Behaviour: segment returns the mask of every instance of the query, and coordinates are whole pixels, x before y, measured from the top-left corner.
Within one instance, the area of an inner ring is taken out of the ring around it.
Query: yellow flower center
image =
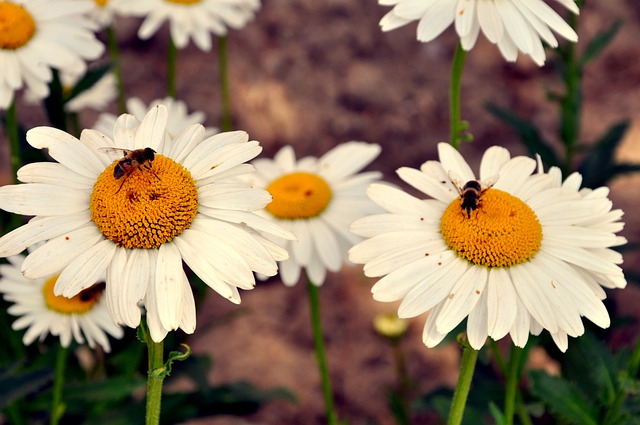
[[[0,1],[0,49],[9,50],[17,49],[27,44],[36,32],[36,25],[34,20],[30,13],[20,5],[4,1]]]
[[[476,265],[481,265],[489,267],[508,267],[528,261],[538,252],[542,241],[542,228],[533,210],[525,203],[519,199],[503,191],[496,189],[488,189],[481,196],[477,209],[470,212],[470,218],[462,207],[460,198],[453,201],[446,209],[441,219],[440,230],[447,245],[461,257]]]
[[[136,167],[131,167],[119,178],[114,177],[114,169],[123,161],[116,161],[97,178],[90,200],[91,218],[105,237],[111,240],[117,245],[132,249],[156,249],[187,229],[197,214],[198,204],[198,193],[196,185],[189,171],[180,164],[165,156],[156,154],[154,159]]]
[[[305,219],[317,216],[325,210],[332,198],[332,190],[324,179],[315,174],[304,172],[294,172],[280,177],[269,184],[267,190],[272,195],[273,199],[271,203],[266,206],[266,210],[276,217],[282,219]]]
[[[100,7],[104,7],[108,4],[109,0],[94,0],[97,6]]]
[[[198,3],[202,1],[203,0],[164,0],[170,3],[185,5],[190,5]]]
[[[42,289],[46,305],[49,310],[62,314],[83,314],[89,312],[100,299],[103,293],[105,285],[102,283],[96,284],[82,291],[73,297],[69,298],[54,295],[54,287],[59,275],[56,275],[46,281]]]

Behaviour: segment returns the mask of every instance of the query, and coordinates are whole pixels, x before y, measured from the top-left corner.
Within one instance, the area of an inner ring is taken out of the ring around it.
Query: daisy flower
[[[0,187],[0,208],[11,212],[35,217],[27,224],[0,238],[0,256],[14,255],[39,241],[48,241],[26,257],[21,269],[26,278],[42,278],[62,270],[54,288],[55,295],[72,297],[88,287],[106,272],[106,306],[114,323],[137,327],[141,318],[140,301],[144,305],[152,339],[160,342],[169,331],[179,328],[191,334],[197,325],[194,300],[182,261],[208,285],[222,296],[236,303],[240,302],[238,288],[252,289],[255,283],[252,271],[275,276],[278,261],[287,259],[286,251],[265,238],[262,234],[293,237],[274,224],[253,214],[271,201],[269,193],[237,181],[237,177],[254,169],[244,161],[252,160],[262,150],[257,141],[249,141],[246,133],[241,131],[223,133],[205,139],[202,125],[191,125],[173,138],[166,131],[167,109],[161,105],[151,109],[141,122],[131,115],[123,114],[117,121],[113,139],[93,130],[84,130],[79,140],[55,128],[40,127],[27,131],[27,140],[34,148],[45,148],[58,163],[33,163],[18,170],[18,179],[25,184]],[[122,154],[117,148],[136,150],[131,155],[112,161],[105,151],[105,147]]]
[[[361,239],[349,232],[349,226],[355,219],[379,210],[366,198],[366,187],[382,175],[378,172],[368,172],[357,174],[377,157],[381,150],[379,145],[360,142],[349,142],[337,146],[326,153],[320,158],[306,157],[297,161],[292,146],[285,146],[276,154],[273,160],[263,158],[253,161],[257,173],[247,176],[248,181],[253,187],[265,188],[273,196],[273,200],[261,214],[296,235],[297,241],[275,240],[290,252],[290,259],[280,262],[280,276],[285,285],[292,286],[298,283],[302,267],[311,282],[318,286],[323,284],[327,271],[338,272],[347,258],[347,250]]]
[[[127,100],[127,112],[140,120],[142,120],[148,111],[154,107],[161,104],[165,106],[168,110],[169,117],[167,123],[167,131],[171,136],[175,136],[187,127],[193,124],[203,124],[205,120],[205,114],[201,111],[197,111],[190,114],[188,112],[186,102],[169,97],[154,100],[147,107],[141,99],[133,97]],[[93,128],[107,135],[112,135],[117,118],[116,114],[104,113],[99,116],[98,120]],[[218,129],[214,127],[205,127],[205,138],[218,133]]]
[[[370,186],[368,193],[372,200],[386,210],[386,214],[368,216],[353,223],[351,230],[368,239],[353,247],[349,252],[352,262],[365,264],[364,271],[368,277],[382,277],[372,288],[374,299],[387,302],[402,300],[397,314],[404,319],[429,312],[423,335],[424,344],[432,348],[467,317],[467,336],[472,347],[480,349],[488,336],[498,341],[509,333],[516,346],[524,347],[530,333],[537,334],[546,328],[562,352],[568,348],[567,336],[577,337],[584,332],[582,315],[604,329],[610,325],[609,315],[602,301],[606,296],[603,288],[624,288],[626,283],[621,267],[622,256],[610,248],[627,242],[615,233],[622,229],[621,210],[612,210],[607,188],[578,191],[582,179],[577,172],[562,182],[559,169],[535,173],[536,161],[526,157],[511,158],[507,149],[494,146],[485,152],[480,165],[480,184],[462,156],[450,144],[438,144],[440,161],[426,161],[419,170],[404,168],[397,170],[400,178],[432,199],[419,199],[398,189],[376,184]]]
[[[48,334],[59,337],[62,347],[68,347],[73,339],[79,344],[87,343],[92,349],[99,345],[106,352],[110,351],[110,344],[107,335],[118,339],[123,337],[123,329],[113,323],[107,311],[103,296],[104,283],[100,282],[82,291],[72,298],[56,296],[53,291],[58,275],[32,280],[26,279],[20,271],[25,256],[8,256],[9,264],[0,265],[0,291],[6,301],[13,303],[8,309],[8,313],[19,318],[11,325],[14,330],[27,329],[23,338],[23,343],[28,346],[37,339],[43,341]]]
[[[207,52],[212,48],[211,33],[220,36],[226,35],[228,27],[234,29],[241,29],[252,19],[260,6],[260,0],[136,0],[136,14],[146,17],[138,32],[138,36],[142,39],[149,39],[165,21],[169,20],[171,37],[177,48],[183,49],[191,38],[199,49]]]
[[[52,78],[52,68],[75,74],[83,74],[86,69],[85,60],[97,59],[104,50],[103,44],[96,39],[93,32],[96,28],[95,24],[82,14],[90,9],[91,5],[71,0],[61,0],[53,2],[46,0],[1,0],[0,5],[0,79],[0,109],[6,109],[12,103],[14,93],[25,85],[40,99],[47,97],[49,93],[48,83]]]
[[[383,31],[390,31],[417,20],[417,39],[422,42],[428,42],[434,39],[453,23],[464,50],[469,51],[474,47],[480,30],[491,43],[496,44],[505,59],[512,62],[516,60],[519,51],[530,56],[537,65],[544,65],[545,55],[542,40],[554,48],[558,46],[558,42],[551,30],[572,42],[577,41],[578,37],[574,30],[543,0],[379,0],[380,4],[394,7],[379,21]],[[579,14],[579,9],[573,0],[555,0],[574,14]]]

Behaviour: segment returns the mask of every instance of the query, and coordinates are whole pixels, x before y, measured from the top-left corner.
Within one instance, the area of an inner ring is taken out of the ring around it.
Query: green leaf
[[[506,418],[503,413],[501,409],[493,402],[489,402],[489,409],[491,414],[495,421],[496,425],[506,425],[507,423]]]
[[[605,344],[598,340],[590,333],[585,333],[582,337],[578,338],[565,355],[563,365],[563,373],[566,379],[578,385],[583,393],[588,395],[593,401],[597,401],[604,405],[612,404],[618,386],[617,379],[618,374],[616,360]]]
[[[132,393],[146,385],[146,379],[139,377],[135,378],[123,377],[114,377],[108,379],[79,384],[80,383],[69,383],[65,385],[64,396],[66,402],[71,405],[86,402],[101,402],[118,400],[130,397]]]
[[[530,371],[528,375],[531,382],[531,392],[550,407],[551,411],[563,418],[570,423],[578,425],[598,425],[598,418],[597,411],[593,403],[585,398],[575,385],[558,377],[550,376],[546,372],[538,370],[539,371]]]
[[[532,124],[520,117],[512,113],[493,104],[487,104],[487,108],[489,112],[513,128],[518,134],[521,140],[524,145],[532,155],[539,154],[545,166],[560,166],[560,163],[555,153],[548,142],[544,140],[536,128]]]
[[[38,391],[53,380],[53,371],[49,368],[44,368],[27,371],[18,371],[18,364],[14,364],[0,369],[0,407],[4,407],[16,400]]]
[[[579,168],[579,170],[583,176],[583,186],[588,187],[598,187],[603,185],[615,175],[633,171],[634,164],[628,164],[624,167],[619,167],[614,163],[615,155],[615,151],[624,137],[629,125],[628,121],[624,121],[611,126],[605,133],[594,145],[588,152]]]
[[[588,43],[582,56],[580,59],[580,66],[583,67],[594,59],[609,45],[622,26],[622,20],[618,20],[608,28],[600,33]]]

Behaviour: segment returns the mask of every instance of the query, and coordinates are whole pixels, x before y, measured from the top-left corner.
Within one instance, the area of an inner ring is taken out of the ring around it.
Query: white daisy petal
[[[456,327],[471,311],[480,299],[480,296],[484,291],[487,279],[487,268],[469,267],[465,273],[460,277],[450,291],[444,302],[443,308],[436,322],[437,332],[447,333]]]
[[[88,190],[73,190],[50,184],[36,183],[31,184],[7,186],[0,187],[0,208],[17,214],[32,215],[56,215],[77,214],[87,209],[87,199],[90,193]],[[55,197],[50,196],[51,193],[57,193]]]
[[[145,250],[132,250],[128,257],[126,267],[122,276],[124,287],[119,296],[118,304],[121,318],[126,325],[133,328],[138,326],[141,319],[140,310],[138,306],[139,302],[143,300],[145,295],[151,286],[151,272],[153,271],[151,262],[150,253]]]
[[[24,183],[40,183],[73,189],[84,190],[90,190],[95,182],[95,179],[85,177],[77,173],[58,163],[50,162],[48,163],[34,163],[23,166],[17,173],[18,180]]]
[[[485,342],[488,336],[488,314],[487,299],[488,293],[485,289],[481,295],[473,310],[469,314],[467,325],[467,335],[470,345],[477,350],[481,349]]]
[[[50,240],[45,244],[37,249],[28,256],[22,266],[22,270],[26,278],[35,279],[51,275],[60,271],[68,265],[81,254],[99,242],[103,237],[96,227],[91,224],[89,224]],[[62,294],[62,288],[57,287],[56,295]]]
[[[453,23],[463,49],[468,51],[474,46],[480,30],[490,42],[497,45],[501,53],[507,61],[515,61],[519,51],[530,56],[533,61],[540,66],[545,63],[545,54],[541,39],[555,48],[558,44],[552,30],[566,39],[573,42],[577,41],[577,33],[543,0],[466,0],[462,1],[440,0],[399,0],[395,1],[381,0],[380,4],[394,7],[379,21],[382,31],[388,31],[405,26],[413,21],[417,21],[416,37],[418,41],[428,42],[434,39]],[[556,0],[576,14],[580,11],[573,0]],[[467,181],[475,178],[463,175]],[[447,164],[447,171],[452,168]]]
[[[516,308],[516,317],[510,331],[510,335],[513,342],[517,347],[524,348],[528,340],[530,329],[531,316],[527,309],[523,304],[520,298],[516,298],[517,303]]]
[[[181,297],[182,301],[182,316],[179,327],[187,334],[192,334],[196,328],[196,310],[195,301],[192,290],[187,277],[183,271],[182,276],[182,281],[181,285],[182,293]]]
[[[110,263],[116,248],[113,243],[107,240],[103,240],[83,252],[63,270],[58,279],[59,286],[64,288],[61,295],[69,298],[76,295],[81,291],[89,287],[99,280],[105,275],[107,266]]]
[[[516,292],[506,270],[499,268],[494,268],[489,271],[486,291],[488,307],[488,333],[494,340],[498,340],[504,337],[511,329],[516,319],[517,311]]]
[[[79,213],[60,216],[42,217],[36,217],[30,220],[27,224],[12,231],[0,238],[0,256],[6,256],[15,255],[23,251],[28,247],[45,240],[52,239],[78,228],[82,227],[90,221],[90,216],[87,210]]]
[[[158,249],[158,257],[156,267],[156,279],[151,284],[156,286],[157,302],[157,306],[162,326],[167,330],[174,330],[179,327],[182,317],[182,307],[183,281],[184,273],[182,269],[182,263],[179,251],[174,243],[165,243]]]
[[[38,149],[47,148],[50,156],[63,165],[79,174],[89,178],[95,178],[104,168],[103,164],[91,150],[74,137],[60,130],[49,127],[37,127],[28,131],[26,136],[28,141],[33,147]]]

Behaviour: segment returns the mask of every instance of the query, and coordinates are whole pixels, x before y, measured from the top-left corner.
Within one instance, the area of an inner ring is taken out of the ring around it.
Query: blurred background
[[[437,159],[436,143],[448,140],[448,94],[451,62],[457,39],[452,27],[430,44],[416,41],[414,24],[383,34],[377,22],[389,10],[372,0],[265,0],[254,21],[242,30],[229,32],[229,59],[234,128],[245,130],[265,147],[263,155],[271,157],[283,145],[292,144],[299,156],[319,156],[338,143],[357,140],[381,144],[383,152],[369,169],[383,171],[386,180],[408,189],[394,173],[401,166],[418,167],[426,160]],[[191,424],[324,424],[324,407],[314,355],[305,283],[286,289],[276,278],[259,284],[255,290],[242,293],[243,302],[239,307],[213,295],[198,310],[198,330],[187,341],[195,352],[212,355],[210,382],[217,384],[245,379],[262,388],[285,387],[297,395],[297,404],[281,399],[268,404],[255,414],[240,418],[230,416],[187,422]],[[394,349],[371,327],[375,315],[396,311],[397,305],[374,302],[369,292],[374,281],[363,277],[359,265],[329,276],[321,290],[324,329],[338,412],[352,424],[394,424],[387,402],[387,393],[396,383]],[[558,105],[548,99],[549,92],[562,90],[562,83],[554,63],[554,51],[547,51],[547,65],[539,68],[527,57],[520,56],[516,63],[506,63],[495,46],[481,36],[467,58],[462,82],[462,118],[469,121],[474,143],[464,143],[460,151],[476,167],[484,150],[495,143],[509,148],[513,155],[528,153],[513,129],[487,110],[489,102],[529,120],[560,151]],[[587,1],[579,19],[579,52],[583,44],[621,19],[622,26],[611,43],[585,70],[583,82],[583,112],[580,142],[589,145],[619,121],[629,120],[630,125],[615,154],[617,160],[640,163],[640,8],[635,0],[611,2]],[[167,27],[146,42],[135,36],[141,21],[122,17],[116,23],[120,42],[126,93],[148,102],[166,96]],[[408,332],[401,343],[414,397],[443,386],[454,387],[457,377],[460,348],[453,342],[430,350],[421,343],[424,316],[410,320]],[[634,245],[624,252],[628,288],[608,292],[619,316],[637,315],[640,296],[637,285],[640,274],[640,221],[636,212],[640,206],[640,174],[621,176],[609,182],[614,207],[625,210],[623,235]],[[190,111],[201,110],[207,114],[206,126],[220,126],[217,52],[204,53],[192,45],[178,52],[177,97],[187,102]],[[25,129],[48,124],[42,108],[18,102],[18,115]],[[635,322],[617,328],[614,323],[610,339],[617,344],[631,344],[638,334]],[[5,134],[1,133],[2,185],[11,181]],[[532,367],[554,368],[554,361],[541,351],[532,354]],[[83,128],[93,127],[99,113],[86,111],[80,116]],[[437,423],[429,413],[417,414],[417,423]],[[167,391],[190,383],[168,379]]]

